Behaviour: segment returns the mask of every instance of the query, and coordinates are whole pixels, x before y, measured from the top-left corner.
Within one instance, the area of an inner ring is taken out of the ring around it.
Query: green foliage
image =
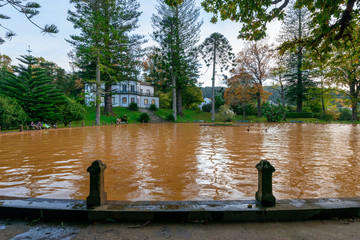
[[[58,31],[57,27],[53,24],[49,25],[47,24],[43,27],[40,26],[34,22],[33,17],[34,17],[39,14],[39,10],[37,10],[41,7],[39,3],[35,2],[29,2],[25,0],[1,0],[0,3],[0,7],[8,7],[11,9],[9,10],[14,10],[14,9],[22,14],[26,15],[27,19],[35,26],[40,29],[42,33],[49,33],[53,34],[58,32]],[[10,40],[17,34],[3,24],[2,22],[1,26],[6,32],[4,37]],[[6,20],[11,18],[10,16],[0,13],[0,19],[2,20]],[[4,39],[0,37],[0,44],[4,43],[5,41]],[[11,12],[11,11],[6,11],[8,12],[6,13]]]
[[[222,105],[219,109],[215,116],[215,121],[220,122],[232,122],[235,116],[234,112],[231,110],[229,105]]]
[[[225,104],[225,102],[222,94],[220,95],[215,96],[215,112],[218,111],[219,108]]]
[[[327,114],[322,114],[321,117],[321,119],[327,121],[325,122],[329,122],[332,121],[336,119],[336,117],[335,113],[325,113]]]
[[[157,111],[157,108],[155,104],[151,104],[149,108],[149,110],[153,112]]]
[[[348,108],[341,108],[340,113],[340,120],[345,121],[350,121],[352,118],[352,111]]]
[[[131,103],[130,104],[128,108],[130,111],[138,111],[139,109],[137,103],[133,102]]]
[[[187,104],[186,99],[191,99],[183,96],[186,92],[187,88],[195,85],[199,76],[199,70],[200,65],[198,60],[196,44],[199,40],[200,28],[203,22],[198,20],[200,13],[200,9],[195,6],[195,0],[183,0],[181,5],[174,7],[170,7],[160,0],[158,0],[157,10],[157,14],[153,14],[151,21],[154,30],[152,36],[154,40],[160,45],[153,49],[148,55],[146,79],[163,92],[169,92],[173,90],[172,86],[176,86],[176,95],[178,95],[178,99],[182,99],[186,102],[176,101],[178,114],[182,114],[183,104]],[[160,107],[168,107],[163,105],[161,100]]]
[[[67,125],[71,122],[76,120],[80,120],[84,119],[86,112],[85,108],[74,100],[70,98],[67,98],[66,100],[67,102],[66,103],[59,106],[58,109],[58,110],[61,115],[60,121],[66,125]]]
[[[166,115],[166,120],[172,122],[176,121],[175,120],[174,115],[170,113]]]
[[[171,107],[172,101],[171,97],[171,93],[170,92],[168,93],[164,93],[160,92],[159,95],[159,102],[160,108],[165,109],[170,109]]]
[[[32,56],[22,56],[19,59],[25,66],[21,64],[15,68],[17,75],[8,72],[3,80],[4,82],[0,89],[0,93],[15,98],[19,104],[28,115],[32,121],[56,122],[61,117],[60,113],[55,110],[57,105],[63,104],[65,100],[64,96],[52,83],[52,79],[48,77],[44,69],[36,66],[38,64],[38,60]]]
[[[22,124],[25,124],[27,120],[27,115],[21,107],[16,101],[14,98],[12,98],[5,96],[0,95],[0,125],[2,129],[17,128]]]
[[[350,1],[320,1],[322,2],[310,0],[306,1],[300,0],[295,0],[295,9],[307,8],[311,14],[309,26],[311,30],[310,35],[302,41],[298,39],[289,39],[289,47],[299,42],[304,42],[310,47],[326,50],[326,46],[337,43],[335,41],[344,37],[350,32],[351,26],[357,25],[360,14],[358,1],[354,0]],[[258,40],[265,37],[267,28],[266,25],[274,20],[283,20],[286,15],[284,10],[291,1],[278,1],[266,0],[262,1],[244,0],[229,1],[221,0],[203,0],[201,4],[208,13],[213,13],[212,22],[216,22],[219,18],[223,21],[228,19],[236,22],[240,22],[242,27],[238,36],[247,40]],[[168,1],[170,3],[174,3],[176,0]]]
[[[138,121],[141,122],[146,123],[150,122],[150,118],[149,114],[145,113],[141,113],[139,118]]]
[[[263,113],[265,117],[266,117],[268,122],[280,122],[283,118],[285,112],[285,108],[281,105],[282,104],[276,105],[271,104],[268,102],[263,105]]]
[[[74,24],[74,28],[79,30],[80,34],[70,36],[71,40],[66,40],[74,46],[76,55],[76,66],[80,68],[84,79],[91,81],[96,78],[96,84],[97,88],[96,95],[96,107],[97,105],[96,123],[100,125],[100,89],[101,81],[105,82],[105,108],[106,114],[112,113],[111,104],[111,86],[115,81],[130,80],[134,80],[139,72],[137,66],[139,63],[139,46],[142,42],[143,36],[136,34],[131,34],[131,32],[138,27],[138,19],[141,13],[138,10],[139,4],[136,0],[126,1],[117,0],[93,1],[71,0],[75,7],[75,11],[68,10],[68,20]]]
[[[202,92],[200,88],[196,86],[189,86],[182,90],[182,102],[185,109],[190,109],[190,106],[194,105],[198,105],[202,103],[204,101]]]
[[[202,107],[202,111],[207,112],[211,112],[212,105],[210,104],[212,103],[207,103],[209,104],[204,104]]]
[[[314,117],[313,113],[309,112],[286,112],[286,117],[289,118],[312,118]]]

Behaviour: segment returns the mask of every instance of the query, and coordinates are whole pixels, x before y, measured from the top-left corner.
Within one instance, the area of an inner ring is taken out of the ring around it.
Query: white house
[[[201,110],[203,105],[211,103],[213,101],[209,98],[204,98],[204,102],[202,102],[199,106],[199,107]]]
[[[124,81],[112,85],[112,105],[115,107],[128,107],[130,103],[135,102],[141,108],[148,108],[151,104],[155,104],[159,109],[159,98],[154,91],[154,87],[149,84],[145,82],[137,81]],[[85,104],[89,106],[95,103],[95,84],[85,84]],[[104,93],[103,95],[105,84],[101,84],[102,93],[101,102],[101,106],[104,106]]]

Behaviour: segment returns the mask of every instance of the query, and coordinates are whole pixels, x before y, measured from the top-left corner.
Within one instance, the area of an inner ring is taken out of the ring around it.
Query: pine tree
[[[295,8],[293,4],[287,11],[279,36],[279,42],[283,43],[279,48],[288,49],[287,43],[292,41],[296,41],[297,45],[289,49],[285,54],[286,54],[285,58],[287,62],[286,66],[287,70],[284,79],[287,83],[286,96],[289,102],[289,103],[296,104],[297,108],[297,112],[302,112],[303,104],[306,98],[306,93],[310,87],[314,86],[313,82],[310,78],[310,72],[303,69],[305,64],[310,64],[305,62],[308,61],[305,57],[305,50],[303,42],[303,38],[309,35],[310,31],[308,23],[309,23],[310,13],[308,9],[304,8]]]
[[[180,6],[172,7],[167,6],[163,1],[158,0],[157,13],[152,16],[151,20],[154,31],[152,37],[160,46],[153,52],[151,57],[155,58],[154,62],[156,65],[157,72],[154,72],[159,78],[154,77],[155,81],[152,83],[167,91],[173,90],[173,106],[175,120],[177,114],[182,116],[182,91],[189,86],[194,86],[197,81],[199,65],[197,59],[197,49],[195,47],[199,40],[200,28],[203,22],[198,20],[200,13],[199,8],[195,7],[195,0],[184,0]]]
[[[38,64],[38,60],[34,57],[30,55],[27,55],[17,59],[24,64],[20,64],[15,69],[16,75],[8,72],[3,80],[4,82],[0,90],[0,93],[7,96],[15,98],[19,104],[27,114],[32,121],[47,121],[53,123],[60,119],[59,113],[55,111],[55,106],[64,103],[65,99],[63,93],[56,89],[52,83],[52,79],[48,77],[45,69],[35,66]]]
[[[131,35],[130,32],[137,28],[138,17],[142,14],[138,11],[139,5],[136,0],[94,0],[86,2],[79,0],[70,1],[75,4],[76,12],[69,11],[69,16],[68,20],[74,23],[74,28],[78,28],[83,32],[78,36],[71,36],[72,40],[68,40],[75,48],[77,57],[79,60],[78,65],[85,73],[88,79],[92,79],[96,78],[96,124],[100,124],[100,107],[101,81],[105,83],[105,113],[108,114],[112,113],[111,86],[114,82],[126,80],[132,80],[136,78],[138,72],[134,66],[138,63],[137,59],[139,46],[142,42],[143,36],[135,34]]]

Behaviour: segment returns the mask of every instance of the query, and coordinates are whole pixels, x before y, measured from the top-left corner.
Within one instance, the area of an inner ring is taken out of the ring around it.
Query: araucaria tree
[[[57,27],[53,24],[49,25],[47,24],[43,27],[39,26],[38,24],[34,22],[33,17],[34,17],[39,14],[39,10],[37,10],[41,7],[39,3],[35,2],[29,2],[25,0],[0,0],[0,8],[4,8],[6,9],[8,7],[14,9],[20,13],[25,15],[26,18],[34,25],[41,30],[42,33],[57,33],[58,31]],[[5,29],[6,33],[5,34],[5,38],[10,39],[16,35],[16,33],[5,25],[5,24],[0,23],[0,27],[4,29]],[[0,20],[6,20],[12,18],[8,15],[7,15],[0,13]],[[5,41],[4,39],[0,37],[0,44],[4,43]]]
[[[261,118],[261,102],[263,91],[263,85],[264,81],[268,78],[271,71],[271,64],[273,57],[273,53],[271,47],[267,44],[265,40],[250,42],[246,44],[243,50],[238,55],[236,59],[236,64],[242,67],[252,76],[254,80],[254,84],[257,90],[256,94],[257,102],[257,116]]]
[[[163,1],[158,0],[157,13],[152,16],[151,20],[154,31],[152,37],[159,45],[150,57],[155,58],[152,61],[155,65],[151,74],[156,75],[152,83],[164,91],[173,90],[173,109],[175,120],[177,115],[183,115],[182,106],[182,99],[183,91],[188,87],[193,87],[197,81],[199,68],[196,45],[199,39],[200,28],[203,22],[198,20],[200,13],[199,8],[195,7],[195,0],[184,0],[180,6],[170,7],[166,5]]]
[[[212,75],[212,121],[215,121],[215,85],[216,67],[219,67],[221,72],[228,69],[231,65],[234,58],[234,54],[232,52],[232,48],[229,42],[222,34],[215,32],[210,35],[210,37],[206,38],[204,42],[200,46],[199,48],[206,65],[208,66],[212,65],[213,70]]]
[[[18,59],[22,64],[15,68],[16,75],[8,72],[3,82],[4,83],[1,87],[0,92],[2,94],[16,99],[18,103],[27,114],[30,119],[34,121],[41,121],[56,122],[60,117],[59,113],[56,110],[56,106],[65,103],[65,98],[62,92],[55,88],[55,86],[51,83],[52,79],[48,77],[47,73],[44,69],[37,66],[38,60],[32,56],[22,56]]]
[[[91,78],[96,80],[96,125],[100,124],[101,83],[101,79],[105,79],[105,101],[107,113],[112,113],[111,102],[111,84],[115,81],[121,80],[132,74],[124,73],[133,67],[133,62],[131,62],[135,46],[142,37],[137,35],[133,37],[128,33],[137,27],[137,21],[140,14],[137,10],[139,6],[136,0],[92,0],[88,1],[76,0],[69,1],[74,4],[76,11],[69,11],[69,15],[68,20],[72,22],[75,28],[81,31],[80,35],[72,35],[69,41],[75,48],[76,55],[80,62],[77,64],[82,68],[96,76]],[[96,71],[92,71],[94,67]]]

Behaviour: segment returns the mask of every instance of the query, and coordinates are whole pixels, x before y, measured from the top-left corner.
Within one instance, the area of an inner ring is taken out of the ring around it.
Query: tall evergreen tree
[[[220,71],[227,70],[231,64],[234,58],[234,54],[232,52],[232,48],[229,42],[222,34],[218,33],[212,33],[200,46],[200,51],[206,65],[209,66],[212,64],[213,69],[212,78],[212,121],[215,121],[215,84],[216,66],[220,67]]]
[[[199,8],[195,7],[195,0],[184,0],[180,6],[172,7],[167,6],[163,1],[158,0],[157,13],[152,16],[151,20],[154,31],[152,37],[160,46],[152,57],[158,58],[153,62],[157,64],[156,68],[159,79],[154,78],[153,84],[157,85],[164,89],[173,90],[173,107],[175,118],[177,114],[182,115],[182,91],[189,86],[194,86],[197,81],[199,65],[197,59],[197,52],[196,45],[199,40],[200,28],[203,22],[198,20],[200,13]]]
[[[139,63],[137,59],[139,46],[142,42],[143,36],[135,34],[131,35],[130,32],[137,28],[138,17],[142,14],[138,11],[139,5],[137,0],[94,0],[90,1],[72,0],[70,1],[75,4],[76,12],[69,11],[69,15],[68,20],[74,23],[74,27],[79,29],[83,32],[78,36],[72,36],[69,42],[73,44],[75,48],[78,61],[77,65],[86,73],[81,75],[88,79],[93,79],[96,75],[96,124],[100,124],[100,88],[101,82],[105,82],[105,113],[108,114],[112,113],[112,96],[111,87],[116,81],[132,80],[136,79],[138,72],[134,66]]]
[[[34,57],[30,55],[27,55],[17,59],[23,64],[19,64],[15,69],[16,75],[9,72],[6,75],[4,79],[4,83],[1,87],[0,92],[4,95],[15,98],[19,104],[28,115],[31,120],[36,121],[40,120],[41,121],[56,122],[60,117],[59,113],[55,111],[55,106],[64,103],[65,101],[64,95],[51,83],[52,79],[48,77],[47,73],[44,69],[37,66],[38,60]]]
[[[303,104],[306,98],[306,93],[310,87],[314,87],[314,83],[310,77],[310,73],[308,70],[304,70],[304,66],[308,61],[305,57],[305,50],[303,42],[303,38],[306,38],[310,32],[309,25],[310,11],[306,8],[295,8],[293,4],[288,8],[279,36],[279,41],[283,44],[279,47],[287,50],[285,58],[287,61],[287,70],[285,76],[285,80],[287,83],[287,91],[286,95],[289,102],[297,105],[297,112],[302,112]],[[297,41],[297,45],[290,48],[288,48],[287,43]]]

